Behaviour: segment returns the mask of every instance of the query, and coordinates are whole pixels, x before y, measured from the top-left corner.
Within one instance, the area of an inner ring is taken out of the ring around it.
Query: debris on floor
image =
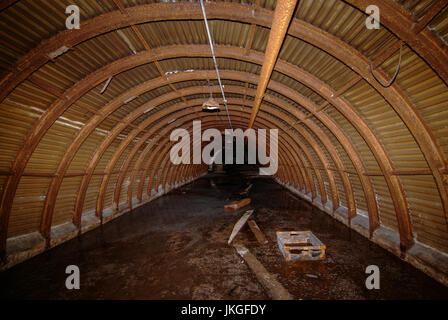
[[[234,227],[228,241],[228,244],[230,244],[238,233],[246,223],[254,211],[255,210],[249,210],[245,212],[245,213],[237,222]]]
[[[241,245],[233,245],[238,253],[246,262],[249,267],[254,273],[258,280],[267,291],[267,294],[274,300],[293,300],[293,296],[271,275],[252,253],[245,247]]]
[[[277,231],[277,240],[280,251],[288,262],[292,262],[308,260],[324,260],[326,247],[311,231],[291,231],[283,232]]]
[[[251,203],[251,199],[249,198],[243,198],[245,199],[240,199],[242,200],[232,202],[224,206],[224,209],[233,210],[237,210],[246,206],[250,204]]]
[[[268,243],[268,241],[264,234],[263,234],[261,230],[255,221],[255,220],[252,219],[248,221],[248,225],[260,244],[264,244]]]

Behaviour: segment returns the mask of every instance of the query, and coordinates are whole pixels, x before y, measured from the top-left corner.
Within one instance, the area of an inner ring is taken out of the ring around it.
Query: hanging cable
[[[394,75],[390,80],[388,83],[384,83],[378,78],[374,72],[374,68],[373,67],[372,62],[370,62],[370,70],[372,74],[376,81],[384,87],[386,88],[392,85],[392,84],[395,80],[398,74],[400,68],[402,57],[402,50],[403,42],[401,42],[400,47],[400,51],[398,64]]]
[[[203,0],[200,0],[203,15],[206,28],[209,42],[213,59],[216,72],[218,81],[223,99],[225,108],[226,110],[227,116],[229,123],[231,129],[233,129],[229,113],[227,104],[227,100],[226,100],[223,88],[221,81],[217,63],[215,55],[214,48],[211,36],[207,19],[204,5]]]

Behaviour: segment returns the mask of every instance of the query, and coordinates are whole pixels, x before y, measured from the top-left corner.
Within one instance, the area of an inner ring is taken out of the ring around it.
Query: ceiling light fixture
[[[227,116],[229,123],[231,129],[233,129],[229,114],[227,103],[221,81],[219,72],[216,59],[212,40],[206,15],[205,9],[204,5],[203,0],[200,0],[202,10],[205,24],[208,38],[210,46],[213,59],[218,81],[223,99],[224,105],[226,110]],[[212,97],[210,99],[203,104],[203,106],[210,102],[215,104],[215,106],[217,105],[217,111],[219,111],[219,104],[214,101]],[[214,110],[216,110],[216,107],[215,108]]]

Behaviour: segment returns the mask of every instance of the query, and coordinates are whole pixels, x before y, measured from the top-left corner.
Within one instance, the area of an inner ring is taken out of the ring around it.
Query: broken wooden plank
[[[274,300],[293,300],[293,296],[269,273],[253,254],[245,247],[241,245],[234,245],[235,248],[239,255],[245,260],[247,264],[254,273],[261,284],[267,291],[268,295]]]
[[[233,210],[237,210],[246,206],[250,204],[251,203],[251,199],[249,198],[245,198],[238,201],[235,201],[224,206],[225,209]]]
[[[245,212],[245,213],[237,222],[234,227],[228,241],[228,244],[230,244],[238,233],[246,223],[247,221],[254,211],[255,210],[249,210]]]
[[[248,221],[248,225],[260,244],[264,244],[268,243],[268,241],[264,234],[263,234],[261,230],[255,221],[255,220],[252,219]]]

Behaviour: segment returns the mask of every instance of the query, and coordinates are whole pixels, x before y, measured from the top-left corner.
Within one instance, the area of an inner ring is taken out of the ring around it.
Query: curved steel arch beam
[[[150,192],[153,186],[155,172],[160,171],[159,168],[161,162],[165,163],[170,161],[162,161],[167,159],[169,153],[168,151],[173,143],[168,144],[163,142],[169,138],[164,137],[156,144],[155,149],[151,149],[155,146],[148,146],[143,152],[147,153],[153,151],[150,155],[150,158],[144,163],[147,163],[146,172],[150,166],[157,169],[151,171],[149,178],[147,189],[149,190],[147,192],[149,196]],[[166,170],[162,170],[159,174],[163,182],[166,176]],[[146,180],[146,173],[142,174],[142,178],[141,182]],[[239,124],[242,126],[246,124],[240,121],[234,121]],[[211,125],[207,127],[211,127],[217,122],[212,120],[211,120]],[[156,157],[156,161],[152,161],[154,156]],[[128,190],[132,189],[130,185]],[[282,150],[282,146],[280,146],[280,150]],[[133,172],[137,172],[134,169]],[[191,125],[189,127],[191,130]],[[140,170],[138,168],[138,173]],[[142,164],[140,161],[140,165]],[[139,167],[136,165],[137,168]]]
[[[165,79],[155,79],[146,82],[121,95],[113,100],[100,110],[99,114],[90,119],[88,123],[82,128],[68,148],[64,156],[61,160],[56,171],[55,177],[51,183],[44,207],[44,212],[52,209],[55,200],[64,175],[70,163],[80,146],[99,123],[100,123],[109,115],[114,111],[121,106],[122,102],[126,100],[129,96],[138,95],[164,84],[168,81]],[[124,129],[126,125],[132,122],[136,117],[128,116],[112,130],[117,132],[117,129]],[[185,80],[184,75],[180,74],[170,81],[173,82]],[[173,92],[169,94],[176,98],[179,94],[179,92]],[[159,97],[150,102],[149,105],[153,104],[156,105]],[[205,76],[202,71],[199,78]],[[348,196],[351,191],[346,189]],[[255,76],[253,81],[257,81]],[[346,202],[350,203],[349,198]],[[343,170],[343,167],[337,169]],[[222,75],[226,75],[225,71]],[[189,72],[187,76],[191,76]],[[209,72],[206,76],[210,76]],[[324,137],[323,136],[318,134],[318,136]],[[334,154],[332,151],[330,154]]]
[[[163,159],[162,172],[161,177],[162,175],[162,185],[165,190],[166,190],[166,186],[170,177],[170,175],[174,175],[173,172],[175,172],[178,166],[174,165],[169,161],[167,161],[167,156],[168,158],[169,151],[161,152],[166,154],[165,155]],[[291,163],[291,159],[286,161],[282,159],[285,154],[283,150],[282,151],[282,146],[279,146],[279,150],[283,152],[279,152],[278,156],[279,162],[278,172],[282,171],[286,171],[285,175],[290,179],[293,179],[293,175],[289,169],[288,163]],[[131,189],[129,185],[127,190]],[[169,145],[166,149],[170,149]],[[129,204],[129,198],[128,200],[128,206]],[[287,153],[286,156],[288,156]]]
[[[85,85],[86,82],[82,83],[84,84],[84,90],[88,90],[88,87],[86,86]],[[93,74],[91,78],[95,79],[98,74]],[[59,100],[59,103],[54,104],[59,107],[61,102]],[[101,69],[101,73],[102,72],[106,71],[103,69],[105,68]],[[132,62],[129,66],[128,64],[127,67],[128,67],[132,66]],[[62,101],[62,104],[64,104],[65,101]],[[68,106],[70,103],[69,101]],[[98,81],[98,79],[95,80]],[[100,82],[102,81],[100,80],[99,80]],[[125,67],[124,69],[126,69]],[[123,70],[122,68],[121,70]]]
[[[296,148],[292,148],[297,158],[301,159],[304,168],[307,167],[313,167],[315,171],[317,177],[320,176],[320,173],[316,167],[309,154],[310,153],[305,151],[304,149],[306,161],[305,160],[300,152],[296,152]],[[148,161],[148,164],[141,177],[140,181],[141,185],[146,176],[146,173],[148,169],[151,162],[152,161]],[[312,185],[310,180],[311,187],[312,186],[313,196],[313,198],[315,194],[314,183]],[[320,186],[320,189],[325,191],[322,183]],[[150,150],[148,146],[146,150],[141,153],[150,151]],[[140,172],[140,168],[136,168],[138,169],[133,171],[135,171]],[[309,163],[309,165],[307,166],[304,164]],[[297,142],[292,139],[290,139],[294,142]],[[151,175],[150,180],[153,179]],[[289,150],[288,148],[285,150]],[[139,197],[141,196],[140,194]]]
[[[81,130],[68,148],[57,169],[55,177],[51,183],[44,207],[44,212],[48,210],[52,210],[53,206],[55,200],[64,175],[71,161],[82,143],[94,129],[101,122],[114,111],[121,106],[122,102],[130,96],[139,95],[160,85],[164,85],[167,81],[166,79],[155,79],[146,82],[119,96],[102,108],[99,114],[94,116]],[[346,195],[350,196],[352,193],[348,179],[341,161],[334,160],[338,168],[344,181],[344,186],[346,190]],[[123,122],[118,124],[114,131],[118,128],[124,129],[126,125],[132,122],[137,117],[126,117]],[[169,81],[173,82],[185,80],[185,74],[180,74],[175,76]],[[316,134],[323,141],[327,148],[332,145],[328,140],[326,145],[323,139],[324,135],[320,134]],[[205,76],[203,71],[198,78],[211,76],[209,72]],[[329,149],[329,155],[335,155],[336,153]],[[353,199],[347,199],[347,203],[354,201],[353,196],[350,197]],[[170,94],[177,98],[179,92]],[[310,120],[305,122],[305,124],[314,123]],[[333,195],[336,195],[335,189],[333,186]],[[227,71],[224,71],[223,76],[227,76]],[[254,76],[252,81],[256,82],[256,76]],[[354,207],[349,205],[352,213]],[[304,119],[303,114],[298,119]],[[363,175],[360,175],[360,180],[362,181]],[[316,106],[311,106],[310,111],[311,109]],[[190,76],[189,72],[186,76]],[[280,99],[275,100],[280,102]],[[312,102],[307,102],[308,105]]]
[[[83,23],[81,30],[68,30],[61,32],[27,54],[16,63],[12,73],[8,74],[0,82],[0,101],[19,83],[49,59],[48,54],[64,45],[70,48],[88,39],[115,29],[146,22],[153,21],[188,19],[203,19],[200,5],[192,3],[177,3],[175,4],[155,4],[138,6],[126,9],[123,13],[118,10],[89,20]],[[399,87],[395,85],[387,89],[383,88],[377,84],[368,71],[369,61],[355,49],[336,37],[318,28],[297,19],[293,19],[288,34],[308,42],[338,58],[367,80],[370,84],[388,100],[406,124],[415,138],[427,160],[431,170],[436,171],[446,166],[446,160],[431,131],[425,124],[415,108]],[[270,27],[273,17],[272,11],[257,7],[255,11],[252,6],[226,3],[206,3],[209,19],[220,19],[251,23],[266,27]],[[440,192],[445,189],[440,185],[441,173],[436,173],[436,181]],[[444,204],[448,204],[448,199],[442,199]],[[430,157],[436,155],[435,159]]]
[[[146,178],[146,173],[151,165],[153,164],[152,157],[150,157],[148,161],[146,161],[147,164],[140,181],[140,185]],[[152,184],[152,182],[154,178],[154,171],[151,171],[149,178],[149,180],[147,190],[147,194],[150,195]],[[159,163],[164,157],[161,157],[163,153],[157,152],[153,152],[150,156],[155,155],[157,158],[155,162],[156,162],[155,167],[158,167]],[[288,154],[290,150],[290,149],[287,148],[285,154],[287,158],[291,159]],[[241,126],[245,126],[245,122],[237,121],[235,121],[235,123],[239,123]],[[149,145],[146,150],[142,152],[148,153],[151,149]],[[160,145],[154,150],[159,151],[159,149]],[[293,162],[295,161],[287,160],[287,164],[289,162]],[[140,169],[137,169],[137,172],[140,172]],[[169,147],[165,147],[165,149],[169,149]],[[139,198],[141,198],[141,194],[139,194]],[[282,148],[280,145],[280,150],[282,150]],[[282,144],[281,140],[279,143]],[[162,146],[166,146],[164,145],[162,144]],[[136,171],[135,169],[134,172]]]
[[[152,100],[151,102],[140,107],[132,113],[136,115],[129,115],[123,122],[122,127],[124,128],[126,123],[128,123],[142,114],[142,110],[148,109],[148,105],[152,105],[156,106],[159,102],[155,103]],[[124,142],[128,143],[136,137],[140,130],[142,130],[146,127],[147,123],[152,121],[151,119],[147,119],[145,122],[140,125],[140,129],[134,129],[128,136]],[[148,132],[135,147],[131,153],[131,157],[137,152],[139,147],[149,138]],[[332,185],[332,189],[333,195],[337,195],[337,189],[334,183],[334,179],[331,171],[327,170],[328,175],[330,179],[330,184]],[[202,89],[199,89],[199,91],[188,91],[193,88],[191,86],[190,88],[181,90],[182,95],[186,96],[190,94],[202,92]],[[242,89],[242,88],[230,86],[225,89],[230,92],[238,92],[238,89]],[[350,194],[351,188],[350,184],[344,186],[349,196]],[[304,137],[310,139],[310,140],[315,142],[310,144],[313,145],[318,144],[312,138],[309,134],[308,136]],[[163,96],[159,96],[160,103],[166,102]],[[120,185],[125,176],[120,176],[118,185]],[[113,159],[118,159],[121,153],[116,153],[118,154],[113,156]],[[121,129],[118,125],[117,130],[114,135],[117,135]],[[193,105],[197,103],[201,104],[201,101],[195,101],[194,104],[188,104],[187,106]],[[333,203],[336,208],[339,204],[338,200]],[[209,89],[217,92],[217,87],[213,87]],[[329,167],[328,163],[323,162],[325,168]],[[62,182],[62,172],[57,174],[61,177],[60,182]],[[352,213],[354,209],[354,206],[349,205]],[[52,209],[53,205],[50,203],[47,207]],[[323,154],[318,151],[317,152],[321,158]],[[340,171],[344,170],[343,166],[338,168]],[[351,197],[352,201],[354,202],[353,194],[352,192]],[[96,150],[104,150],[101,146]],[[277,116],[281,117],[279,112],[276,112]],[[303,130],[299,130],[303,137]],[[347,199],[349,204],[350,199],[350,195]],[[343,183],[350,183],[349,181],[343,181]],[[172,94],[168,94],[164,96],[172,96]],[[115,165],[112,161],[109,165]],[[120,194],[116,190],[115,195]],[[337,153],[333,156],[338,158]],[[181,107],[185,107],[184,104],[181,104]],[[293,124],[290,120],[288,124]],[[132,120],[127,121],[128,117]],[[124,151],[125,146],[124,146],[122,150],[120,151]],[[329,151],[331,154],[331,148]],[[51,199],[48,196],[47,199]],[[57,188],[55,192],[57,193]],[[338,166],[338,163],[335,164]],[[325,197],[325,194],[322,195]],[[196,86],[196,90],[198,90]],[[322,200],[326,200],[325,198]],[[106,177],[102,178],[105,179]]]
[[[133,173],[137,172],[137,174],[141,171],[140,169],[143,159],[145,159],[147,153],[151,151],[151,148],[154,146],[148,145],[145,149],[140,155],[134,167]],[[295,163],[294,159],[293,157],[289,157],[288,153],[289,149],[286,149],[287,158],[289,158],[288,162],[283,162],[286,164],[291,163]],[[146,179],[146,175],[147,174],[143,173],[140,182],[141,184]],[[149,163],[153,163],[151,155],[145,162],[149,164]],[[294,177],[290,172],[288,175],[294,180],[296,181]],[[150,154],[152,155],[156,155],[159,153],[157,152]],[[141,197],[138,197],[139,201],[141,201]],[[279,157],[281,157],[281,155],[279,152]],[[126,171],[128,169],[126,169],[122,171]],[[118,187],[119,190],[122,187]],[[131,189],[129,186],[129,190],[132,190]],[[133,178],[130,180],[133,181]],[[131,183],[130,186],[132,185],[132,181]],[[234,113],[235,111],[231,112]],[[278,142],[281,143],[283,142]]]
[[[149,168],[153,156],[154,156],[158,153],[153,153],[147,161],[144,161],[149,164],[147,165],[141,176],[138,194],[138,198],[141,202],[141,198],[143,189],[143,184],[146,177],[146,174]],[[288,160],[294,163],[295,163],[298,158],[291,157],[292,161],[290,160]],[[150,151],[150,149],[149,147],[144,151],[141,153],[146,153]],[[148,185],[148,195],[150,194],[150,190]],[[243,126],[245,125],[243,123],[239,123]],[[290,150],[287,150],[287,154],[289,151]],[[305,167],[304,164],[303,167]],[[303,166],[298,166],[301,167]]]
[[[171,166],[170,173],[168,173],[169,180],[168,183],[170,185],[174,185],[180,181],[184,170],[187,165],[182,164],[178,165]],[[291,174],[290,169],[288,174],[294,182],[294,186],[298,186],[300,180],[300,186],[302,186],[302,183],[300,171],[299,170],[297,177],[295,174]],[[134,181],[131,177],[131,181],[128,187],[128,206],[131,207],[133,198],[132,197],[133,190],[132,186],[134,183]],[[279,162],[279,167],[281,163],[295,163],[293,159],[287,161],[283,160],[283,154],[279,152],[278,156],[282,159]],[[142,157],[139,156],[139,158],[135,164],[134,168],[140,167],[142,162]],[[135,170],[131,170],[132,177],[134,177]],[[184,154],[183,159],[184,159],[188,156]],[[138,201],[141,202],[141,199]]]
[[[404,41],[416,52],[417,52],[444,82],[448,86],[448,51],[443,46],[440,40],[424,25],[419,25],[419,22],[415,21],[411,13],[395,2],[390,0],[377,0],[373,3],[369,0],[342,0],[345,2],[365,13],[366,8],[371,4],[375,4],[380,9],[380,20],[382,24]],[[439,12],[448,4],[447,0],[440,0],[434,5]],[[432,18],[436,16],[437,12],[433,12]]]
[[[23,174],[23,169],[21,170],[16,170],[16,174],[13,178],[9,179],[8,180],[6,184],[6,191],[10,191],[8,192],[4,192],[4,195],[9,196],[13,185],[16,184],[16,187],[18,182],[17,176],[20,176],[22,172]],[[44,133],[48,128],[42,128],[40,125],[43,123],[39,123],[33,128],[37,128],[38,133],[35,135],[32,134],[32,138],[27,140],[30,142],[29,140],[34,140],[32,141],[40,140],[40,138],[36,137]],[[54,118],[56,114],[49,114],[45,114],[54,120],[47,121],[51,123],[58,117]],[[19,152],[18,157],[22,159],[28,157],[25,155],[23,155],[23,152]],[[59,107],[60,111],[65,109],[61,107],[60,101],[56,106],[55,108]],[[44,114],[44,116],[42,122],[45,123],[46,118]],[[97,79],[95,82],[97,83],[103,81]],[[74,100],[72,99],[67,103],[69,104]],[[104,68],[100,70],[105,72]],[[95,79],[95,76],[90,77],[94,79]],[[16,163],[24,163],[22,162],[14,162]],[[35,129],[31,131],[34,133]],[[141,58],[141,55],[139,55],[139,58]],[[98,76],[98,73],[96,73],[96,76]],[[12,179],[12,184],[11,182]],[[19,165],[20,168],[20,164]]]
[[[160,153],[158,152],[153,152],[149,158],[144,162],[148,164],[148,165],[146,169],[142,174],[140,181],[139,191],[138,198],[140,202],[141,200],[141,193],[144,182],[146,178],[146,172],[149,167],[153,162],[153,157],[158,155]],[[137,173],[141,171],[139,166],[143,165],[141,159],[145,158],[147,153],[151,151],[153,146],[149,145],[148,145],[142,153],[141,152],[140,158],[137,162],[134,168],[138,168],[133,170],[133,172],[137,172]],[[293,158],[294,157],[287,157],[293,160],[288,160],[293,163],[295,162]],[[290,152],[288,151],[290,150],[286,149],[286,153]],[[242,125],[244,124],[242,123],[238,123]]]
[[[332,147],[331,143],[327,143],[326,145],[324,141],[325,148],[326,146],[330,155],[337,155],[337,153],[335,149],[328,148],[330,146]],[[338,166],[337,161],[340,160],[338,157],[333,157],[333,160],[340,171],[344,171],[345,170],[342,164]],[[267,97],[267,101],[269,101],[272,103],[279,104],[280,99],[274,97],[272,98]],[[323,140],[324,135],[322,131],[317,131],[316,134],[319,137]],[[132,131],[128,138],[128,141],[131,141],[137,134],[133,134]],[[124,124],[131,122],[126,120],[128,118],[126,118],[122,125],[123,129],[125,127]],[[230,87],[226,89],[229,90],[233,92],[235,92],[232,87]],[[351,192],[352,191],[346,189],[346,194],[350,194]],[[58,172],[57,176],[63,176],[62,172]],[[145,125],[140,125],[141,129],[142,131]],[[136,117],[140,115],[139,113],[137,116],[131,118],[131,119],[135,119]],[[336,202],[337,204],[340,202],[336,201],[334,205],[336,208]],[[321,130],[316,125],[317,129],[315,130]],[[146,137],[143,137],[142,140],[146,140]],[[349,204],[350,199],[346,200]],[[249,93],[254,90],[249,90],[248,94]],[[303,116],[302,115],[299,119],[303,118]],[[97,150],[101,150],[102,148],[101,147]],[[333,192],[333,195],[337,193]],[[144,107],[143,109],[147,108],[148,107]],[[351,186],[347,184],[349,187]],[[285,104],[284,101],[283,104]],[[313,123],[312,120],[311,123]],[[52,205],[49,206],[52,207]],[[46,197],[49,198],[51,197]]]
[[[294,18],[289,30],[289,34],[312,44],[338,58],[369,82],[391,105],[403,120],[416,140],[433,174],[444,208],[447,221],[448,221],[448,192],[441,170],[447,165],[446,160],[433,134],[411,102],[396,84],[386,89],[382,87],[373,78],[367,68],[370,62],[355,49],[336,37],[318,28]],[[126,9],[123,13],[116,11],[90,20],[82,24],[81,30],[69,30],[60,33],[34,50],[18,61],[14,69],[17,71],[21,70],[25,72],[18,72],[15,78],[11,72],[0,83],[1,92],[8,92],[35,70],[39,66],[48,61],[48,54],[64,45],[71,47],[94,36],[111,30],[111,25],[117,28],[150,21],[185,19],[201,19],[200,7],[195,4],[184,4],[176,3],[173,8],[167,9],[170,4],[156,5],[145,5]],[[267,27],[272,24],[272,11],[264,9],[240,5],[225,3],[209,3],[206,8],[210,19],[221,19],[251,23]],[[413,241],[410,236],[412,232],[409,216],[403,206],[405,204],[401,200],[393,204],[401,206],[400,211],[399,228],[402,235],[406,237],[408,244],[402,243],[404,247],[411,245]],[[394,176],[390,179],[390,185],[396,186],[399,181]],[[10,183],[8,178],[6,185],[8,192]],[[14,186],[14,178],[10,185]],[[5,97],[0,95],[0,101]]]

